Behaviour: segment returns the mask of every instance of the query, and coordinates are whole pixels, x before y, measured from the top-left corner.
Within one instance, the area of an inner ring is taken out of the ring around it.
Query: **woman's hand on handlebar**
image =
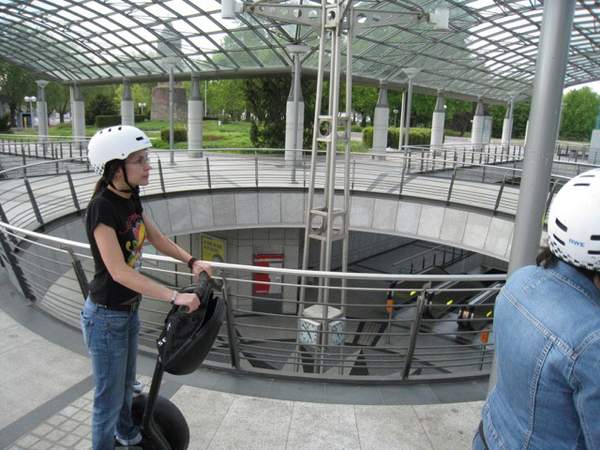
[[[192,270],[194,278],[196,281],[200,278],[199,277],[202,272],[206,272],[210,278],[211,276],[212,278],[212,268],[209,264],[199,260],[195,260],[192,266]]]
[[[193,293],[177,293],[176,298],[175,296],[174,304],[186,307],[187,311],[185,312],[190,313],[194,311],[199,308],[200,304],[200,300],[199,300],[197,295]]]

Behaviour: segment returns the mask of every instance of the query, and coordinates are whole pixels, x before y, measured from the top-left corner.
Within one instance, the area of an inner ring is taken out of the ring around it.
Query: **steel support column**
[[[192,76],[191,81],[191,95],[188,104],[188,150],[192,151],[193,156],[198,157],[203,157],[202,147],[203,149],[203,101],[201,95],[200,84],[200,80],[198,76]]]
[[[46,142],[48,139],[48,115],[47,102],[45,98],[45,88],[49,82],[45,80],[35,80],[38,87],[37,92],[37,106],[38,128],[38,140],[41,142]]]
[[[123,90],[121,102],[121,121],[122,125],[134,126],[135,124],[134,104],[131,92],[131,85],[129,80],[123,79]]]
[[[536,64],[536,70],[530,115],[527,146],[525,152],[519,198],[509,264],[509,274],[522,267],[534,263],[539,250],[543,218],[551,177],[551,170],[558,131],[560,117],[562,96],[575,6],[575,0],[545,0],[543,18]],[[495,363],[490,375],[490,388],[495,385]]]

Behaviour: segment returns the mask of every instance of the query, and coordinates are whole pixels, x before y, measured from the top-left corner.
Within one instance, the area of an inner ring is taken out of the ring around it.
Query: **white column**
[[[481,145],[483,141],[484,122],[485,122],[484,104],[483,104],[480,99],[477,103],[476,110],[473,118],[472,127],[471,138],[471,142],[473,149],[481,149]]]
[[[284,157],[286,165],[295,166],[301,157],[298,150],[303,148],[304,116],[304,104],[301,87],[301,56],[311,49],[304,45],[293,44],[286,47],[293,59],[292,78],[289,95],[286,104],[286,121],[285,144],[285,153]]]
[[[47,102],[45,98],[45,88],[49,82],[45,80],[35,80],[38,87],[37,92],[37,106],[38,128],[38,139],[41,143],[48,140],[48,117]]]
[[[445,113],[445,100],[442,94],[440,92],[437,97],[436,104],[433,114],[432,119],[431,135],[430,146],[430,150],[434,150],[442,146],[444,137]]]
[[[492,132],[493,120],[492,116],[486,114],[485,116],[484,114],[484,124],[482,136],[482,143],[488,145],[486,144],[490,144],[491,140]]]
[[[203,157],[202,147],[203,149],[203,117],[204,113],[203,108],[203,101],[201,95],[200,84],[200,80],[198,76],[192,76],[191,95],[188,104],[188,150],[192,151],[192,155],[196,157]]]
[[[592,133],[589,153],[588,158],[588,162],[592,164],[596,164],[600,163],[600,111],[597,117],[595,128]]]
[[[73,139],[76,141],[85,139],[85,107],[84,100],[79,87],[77,84],[73,84],[70,89],[71,97],[71,113],[72,129]]]
[[[292,165],[295,160],[295,150],[297,146],[297,140],[296,136],[297,132],[297,127],[296,106],[294,102],[294,81],[292,77],[289,95],[286,102],[286,118],[285,141],[285,153],[284,158],[286,162],[286,165]]]
[[[406,105],[406,96],[407,92],[403,90],[402,94],[401,105],[400,119],[399,130],[399,140],[398,147],[399,151],[402,148],[403,144],[404,127],[405,123]]]
[[[509,152],[510,148],[512,135],[513,121],[513,106],[514,104],[512,98],[507,106],[506,113],[503,123],[502,136],[502,145],[503,151]]]
[[[389,109],[387,91],[387,83],[381,81],[380,86],[379,97],[375,109],[373,125],[373,143],[372,150],[374,154],[384,155],[387,145],[387,140],[389,117]]]
[[[121,103],[121,121],[122,125],[128,125],[133,126],[135,125],[134,104],[132,97],[130,84],[129,80],[123,80],[123,93]]]
[[[405,147],[409,145],[410,132],[411,114],[412,105],[413,85],[413,80],[417,76],[421,69],[412,67],[413,68],[409,68],[403,69],[408,78],[407,106],[406,107],[406,118],[404,134],[403,138]]]

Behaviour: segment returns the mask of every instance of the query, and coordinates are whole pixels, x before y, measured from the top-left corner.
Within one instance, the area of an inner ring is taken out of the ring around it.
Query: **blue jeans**
[[[114,446],[114,436],[118,437],[121,442],[132,445],[138,443],[141,439],[139,428],[134,424],[131,415],[133,388],[135,379],[138,333],[140,327],[138,313],[109,310],[95,304],[88,297],[80,316],[84,342],[91,356],[93,377],[95,385],[92,420],[92,444],[94,450],[112,450]]]

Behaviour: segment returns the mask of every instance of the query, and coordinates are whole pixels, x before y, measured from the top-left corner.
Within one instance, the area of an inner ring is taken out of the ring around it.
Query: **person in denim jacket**
[[[497,365],[497,383],[484,404],[481,423],[473,442],[473,449],[600,449],[600,169],[595,169],[573,178],[557,194],[551,206],[548,218],[548,245],[537,258],[537,265],[524,267],[513,273],[499,295],[495,308],[494,325]]]

